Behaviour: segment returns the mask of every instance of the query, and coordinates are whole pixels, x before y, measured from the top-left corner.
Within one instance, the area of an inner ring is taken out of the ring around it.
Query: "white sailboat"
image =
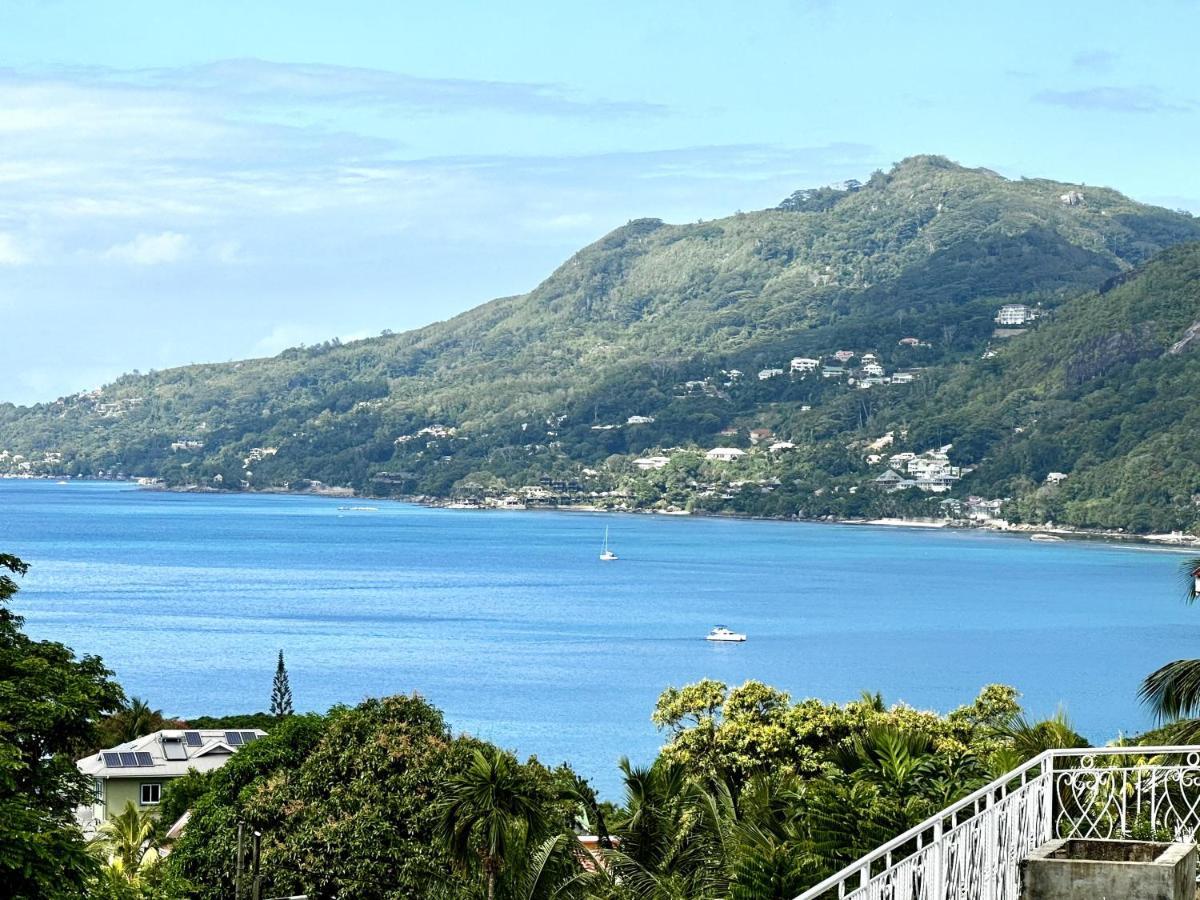
[[[616,553],[609,548],[608,541],[608,528],[606,525],[603,548],[599,558],[602,561],[613,561],[619,558]]]

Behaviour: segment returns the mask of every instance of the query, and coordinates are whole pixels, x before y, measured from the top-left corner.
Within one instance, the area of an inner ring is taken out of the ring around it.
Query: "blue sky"
[[[688,221],[773,205],[793,190],[867,174],[913,153],[939,153],[1000,172],[1110,185],[1138,199],[1200,213],[1196,160],[1200,137],[1200,1],[979,4],[780,0],[754,3],[329,3],[0,0],[0,314],[7,340],[0,361],[0,401],[34,402],[99,385],[124,371],[275,353],[289,345],[417,327],[497,296],[527,291],[574,250],[634,216]]]

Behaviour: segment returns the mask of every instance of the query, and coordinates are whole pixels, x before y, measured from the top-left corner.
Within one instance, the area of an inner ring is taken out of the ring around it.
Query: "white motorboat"
[[[722,642],[743,642],[747,640],[747,635],[735,632],[722,625],[718,625],[712,629],[705,639],[709,641]]]
[[[1040,542],[1063,542],[1062,538],[1057,536],[1043,533],[1036,533],[1031,535],[1030,540]]]
[[[606,525],[603,547],[599,559],[602,561],[614,561],[619,559],[616,553],[609,548],[608,541],[608,529]]]

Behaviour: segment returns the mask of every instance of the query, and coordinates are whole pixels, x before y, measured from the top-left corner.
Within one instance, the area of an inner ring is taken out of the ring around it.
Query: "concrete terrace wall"
[[[1048,842],[1035,850],[1022,866],[1022,900],[1193,900],[1196,896],[1196,847],[1192,844],[1089,839],[1061,839]]]

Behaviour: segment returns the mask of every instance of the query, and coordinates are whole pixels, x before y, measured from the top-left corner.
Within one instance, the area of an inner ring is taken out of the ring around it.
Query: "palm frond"
[[[1161,721],[1197,716],[1200,712],[1200,659],[1170,661],[1145,679],[1139,692],[1142,702],[1150,706]]]

